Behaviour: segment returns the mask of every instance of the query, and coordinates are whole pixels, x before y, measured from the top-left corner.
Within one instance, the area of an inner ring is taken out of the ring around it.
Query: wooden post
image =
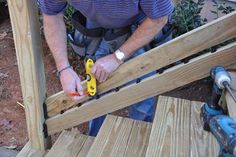
[[[8,0],[8,3],[12,26],[14,38],[17,57],[19,73],[21,82],[23,96],[26,116],[29,141],[31,148],[36,150],[43,151],[45,150],[45,140],[43,130],[43,124],[45,120],[43,113],[43,107],[42,105],[46,97],[45,86],[45,82],[44,69],[42,55],[42,50],[40,37],[39,26],[37,11],[38,11],[35,1],[31,0]]]

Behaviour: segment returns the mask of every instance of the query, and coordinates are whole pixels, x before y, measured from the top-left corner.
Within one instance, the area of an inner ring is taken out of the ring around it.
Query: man
[[[112,52],[109,52],[109,44],[103,39],[95,53],[96,61],[92,71],[98,81],[103,82],[126,60],[145,52],[143,47],[151,42],[158,33],[160,32],[167,22],[169,17],[173,10],[171,0],[102,0],[98,1],[94,0],[89,1],[85,0],[70,0],[69,3],[82,14],[87,18],[87,22],[86,26],[89,28],[94,28],[101,27],[107,30],[108,33],[112,28],[112,32],[117,29],[126,27],[138,22],[141,24],[134,29],[131,35],[123,43]],[[60,80],[64,91],[69,95],[69,93],[77,92],[82,93],[83,89],[82,88],[80,79],[73,69],[70,67],[67,56],[66,43],[66,28],[63,19],[63,12],[67,4],[66,0],[38,0],[41,9],[43,13],[45,35],[49,46],[53,54],[56,63],[57,69],[60,75]],[[132,106],[129,110],[129,117],[140,120],[152,121],[154,100],[155,99],[151,98]],[[90,122],[90,127],[89,134],[95,137],[105,117],[101,118],[98,118]],[[73,97],[76,99],[80,99],[80,97]],[[143,17],[140,21],[138,17]]]

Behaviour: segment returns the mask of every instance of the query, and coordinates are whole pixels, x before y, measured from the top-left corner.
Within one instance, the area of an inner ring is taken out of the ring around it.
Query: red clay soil
[[[25,145],[28,140],[27,137],[27,132],[25,119],[24,110],[17,102],[23,103],[22,98],[20,83],[18,72],[17,63],[15,52],[14,45],[11,28],[9,20],[7,20],[0,25],[0,109],[0,147],[5,146],[12,148],[15,148],[19,150]],[[206,79],[202,80],[168,93],[164,95],[166,95],[188,99],[192,100],[207,101],[209,97],[210,90],[209,81]],[[45,71],[47,86],[47,94],[51,95],[61,90],[61,86],[59,80],[55,76],[56,70],[54,61],[52,56],[44,40],[43,42]],[[127,109],[122,110],[118,111],[114,114],[125,116],[127,115]],[[81,132],[86,132],[87,126],[86,124],[79,127]],[[74,66],[79,63],[76,58],[72,58],[72,63]],[[79,62],[80,67],[77,67],[78,72],[82,67],[82,62]]]

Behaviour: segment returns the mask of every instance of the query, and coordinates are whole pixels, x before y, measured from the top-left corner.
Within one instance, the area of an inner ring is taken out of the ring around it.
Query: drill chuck
[[[231,84],[231,79],[230,75],[226,72],[225,68],[220,66],[217,66],[213,68],[211,72],[211,76],[213,80],[214,80],[216,84],[220,89],[224,89],[226,84],[229,85]]]

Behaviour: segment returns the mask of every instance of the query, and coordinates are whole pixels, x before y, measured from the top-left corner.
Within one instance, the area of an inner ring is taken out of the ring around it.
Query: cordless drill
[[[214,67],[211,71],[211,76],[214,81],[214,84],[212,90],[212,94],[211,101],[208,103],[203,105],[201,109],[201,118],[203,122],[203,126],[205,130],[210,131],[216,138],[220,145],[220,150],[219,157],[232,157],[236,156],[236,123],[233,119],[228,116],[224,115],[224,111],[223,110],[218,104],[220,98],[222,93],[222,89],[226,89],[229,90],[230,82],[231,84],[231,79],[229,75],[223,67],[217,66],[218,67]]]
[[[218,142],[220,146],[220,148],[219,157],[236,157],[236,121],[228,116],[226,115],[219,115],[212,118],[209,123],[211,133],[214,135]]]
[[[201,109],[201,113],[200,115],[203,122],[203,124],[204,130],[209,131],[210,131],[210,127],[209,125],[210,119],[214,117],[215,116],[224,114],[224,112],[222,108],[218,105],[219,100],[222,94],[222,89],[218,87],[217,83],[215,82],[217,74],[217,73],[222,70],[221,67],[215,67],[213,69],[212,67],[210,74],[213,81],[212,95],[211,96],[210,102],[204,104]],[[220,70],[218,69],[220,68]]]

